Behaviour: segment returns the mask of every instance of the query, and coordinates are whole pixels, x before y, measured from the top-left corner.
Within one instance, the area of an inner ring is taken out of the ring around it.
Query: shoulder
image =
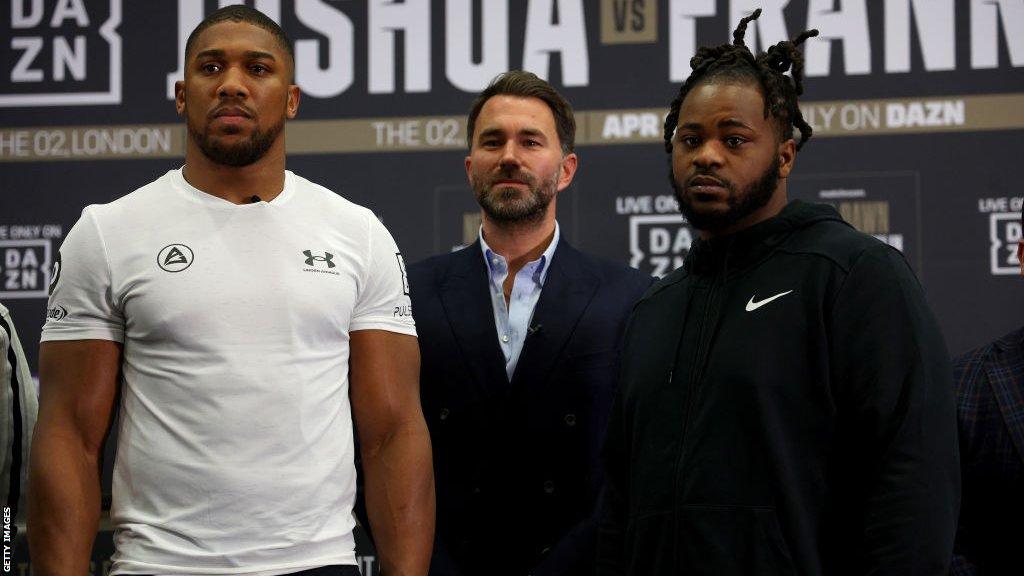
[[[335,216],[339,215],[363,219],[376,219],[371,210],[347,199],[339,193],[319,184],[313,182],[299,175],[289,171],[288,173],[294,181],[295,194],[316,205],[317,209],[326,211],[327,213]]]
[[[98,223],[106,223],[111,220],[120,222],[127,218],[136,218],[145,215],[165,214],[165,208],[171,198],[170,193],[172,186],[172,174],[176,171],[172,170],[152,181],[108,203],[87,205],[83,210],[83,215],[90,214]]]
[[[890,260],[893,255],[898,255],[901,260],[903,256],[894,248],[874,237],[857,230],[845,222],[834,220],[821,220],[794,232],[778,247],[779,251],[797,254],[815,255],[829,260],[845,272],[849,272],[864,255]]]
[[[985,366],[991,359],[995,351],[995,342],[991,342],[962,354],[954,358],[952,364],[952,374],[955,392],[960,413],[964,412],[968,406],[976,406],[978,397],[985,396],[988,388],[985,384]]]
[[[553,257],[553,262],[562,257],[564,263],[568,262],[568,266],[575,266],[596,277],[601,280],[602,284],[636,292],[636,298],[652,284],[654,278],[636,269],[619,262],[578,250],[570,244],[563,240],[559,245]]]
[[[10,338],[9,333],[11,329],[11,323],[12,323],[9,311],[3,304],[0,304],[0,348],[6,348]]]
[[[966,377],[975,375],[990,361],[1002,351],[1024,348],[1024,326],[1007,334],[996,340],[963,353],[954,358],[953,363],[954,373],[959,377]]]
[[[679,290],[685,287],[690,275],[688,271],[683,267],[679,267],[667,275],[654,281],[645,291],[637,304],[638,307],[642,307],[658,306],[660,302],[666,299],[672,299],[674,294]]]
[[[435,255],[408,265],[408,273],[411,283],[415,285],[435,284],[449,276],[449,273],[457,263],[466,264],[475,256],[479,258],[482,266],[483,257],[478,244],[474,243],[457,251]]]

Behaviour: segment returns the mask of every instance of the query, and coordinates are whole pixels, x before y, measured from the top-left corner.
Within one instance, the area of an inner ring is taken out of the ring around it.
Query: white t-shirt
[[[236,205],[195,189],[175,170],[111,204],[88,206],[62,245],[49,305],[64,312],[48,315],[41,340],[105,339],[124,343],[122,399],[111,517],[116,532],[112,574],[278,574],[331,564],[355,564],[352,510],[355,492],[352,421],[348,393],[349,332],[374,328],[415,336],[403,262],[393,239],[373,213],[287,171],[283,192],[271,202]]]

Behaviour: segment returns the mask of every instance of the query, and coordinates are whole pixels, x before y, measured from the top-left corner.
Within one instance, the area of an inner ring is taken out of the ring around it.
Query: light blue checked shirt
[[[503,284],[509,273],[506,258],[493,252],[484,239],[481,226],[479,237],[488,272],[490,293],[498,341],[504,355],[507,376],[510,382],[515,371],[541,290],[548,271],[550,262],[560,238],[559,226],[556,222],[554,235],[549,245],[540,258],[526,264],[519,270],[514,279],[508,305],[506,305],[503,290]]]

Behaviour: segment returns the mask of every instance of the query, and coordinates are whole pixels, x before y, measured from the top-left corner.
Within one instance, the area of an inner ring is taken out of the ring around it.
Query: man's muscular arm
[[[83,574],[87,572],[99,519],[101,498],[100,469],[103,444],[110,426],[117,394],[122,345],[116,342],[101,340],[43,342],[40,348],[40,398],[39,413],[31,451],[28,503],[28,534],[34,574],[45,576],[53,574]]]
[[[419,352],[416,337],[380,330],[363,330],[351,332],[350,395],[354,418],[360,441],[365,478],[366,505],[371,527],[381,560],[382,576],[426,575],[433,541],[435,512],[434,484],[429,434],[421,410],[419,396]]]

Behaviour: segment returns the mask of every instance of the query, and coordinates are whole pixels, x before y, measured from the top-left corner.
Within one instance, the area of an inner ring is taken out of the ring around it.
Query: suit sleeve
[[[865,250],[857,259],[837,293],[831,312],[831,347],[833,391],[838,412],[839,434],[851,440],[842,444],[845,458],[860,472],[851,507],[861,517],[850,533],[859,552],[852,558],[861,573],[877,575],[946,575],[949,569],[960,502],[960,476],[955,407],[950,363],[939,328],[925,301],[923,291],[900,253],[882,244]]]
[[[628,518],[629,470],[629,437],[622,384],[630,364],[633,319],[636,311],[629,319],[624,333],[619,376],[619,386],[613,401],[602,451],[604,475],[604,481],[598,501],[597,553],[595,573],[599,576],[620,576],[626,573],[625,538]]]
[[[596,571],[597,576],[620,576],[626,573],[625,558],[625,537],[628,515],[628,456],[624,421],[622,392],[621,388],[614,401],[603,451],[605,467],[605,481],[599,501],[599,517]]]

